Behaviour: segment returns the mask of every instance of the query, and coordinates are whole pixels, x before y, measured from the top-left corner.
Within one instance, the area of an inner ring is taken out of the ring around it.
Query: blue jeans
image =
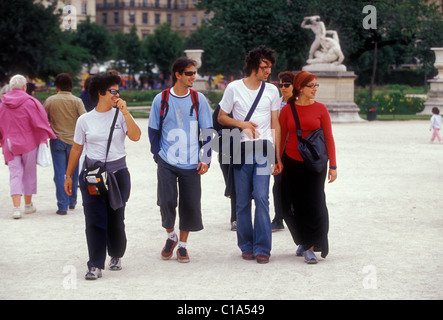
[[[267,163],[260,161],[256,161],[255,156],[251,164],[234,165],[234,175],[236,198],[237,230],[237,237],[238,245],[243,253],[251,252],[255,255],[262,254],[270,257],[272,238],[272,231],[269,213],[269,193],[270,171],[266,169]],[[252,199],[254,199],[255,209],[254,226],[252,223]]]
[[[58,210],[61,211],[67,211],[69,206],[75,206],[77,202],[78,173],[78,165],[75,169],[72,175],[72,179],[73,183],[72,188],[72,195],[70,196],[67,195],[64,189],[64,181],[65,183],[64,175],[65,175],[72,145],[66,143],[58,139],[50,139],[50,145],[53,163],[54,173],[54,180],[56,188],[56,194]]]

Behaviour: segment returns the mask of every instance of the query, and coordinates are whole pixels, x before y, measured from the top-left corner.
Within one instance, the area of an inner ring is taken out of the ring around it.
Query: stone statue
[[[314,52],[314,57],[307,60],[307,64],[324,63],[331,63],[339,65],[343,62],[344,58],[339,42],[338,33],[334,30],[326,30],[326,36],[322,39],[321,44],[321,49]],[[327,37],[328,33],[333,37]]]
[[[312,44],[309,53],[309,57],[307,61],[308,65],[323,64],[333,64],[328,66],[316,66],[322,68],[327,67],[328,70],[338,68],[342,71],[346,71],[346,67],[342,64],[344,57],[340,46],[338,34],[335,30],[326,30],[324,23],[321,21],[319,16],[312,16],[308,17],[305,17],[301,25],[301,28],[310,29],[314,32],[315,36],[314,42]]]
[[[310,29],[314,32],[315,36],[315,39],[311,46],[309,53],[309,59],[313,59],[315,53],[320,46],[322,42],[322,40],[325,36],[326,32],[325,24],[321,21],[319,16],[311,16],[309,17],[305,17],[301,25],[301,27],[306,29]]]

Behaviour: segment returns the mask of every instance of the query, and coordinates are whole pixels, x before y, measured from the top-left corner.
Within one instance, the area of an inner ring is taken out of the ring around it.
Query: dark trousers
[[[284,219],[293,238],[294,242],[298,245],[302,244],[305,250],[313,246],[315,251],[320,251],[323,258],[327,255],[329,250],[328,241],[329,220],[324,187],[327,170],[327,165],[322,172],[318,173],[309,170],[303,162],[292,159],[284,153],[283,158],[284,169],[282,173],[283,203],[283,211]]]
[[[110,206],[106,195],[97,196],[95,195],[89,195],[83,179],[83,172],[79,178],[79,183],[82,194],[85,218],[86,234],[89,256],[88,267],[96,267],[104,270],[106,255],[107,250],[110,257],[121,257],[125,254],[127,240],[126,236],[124,220],[125,210],[125,205],[129,197],[131,184],[129,171],[125,168],[114,173],[123,199],[124,206],[114,211]]]
[[[196,169],[187,170],[178,168],[167,163],[159,156],[157,160],[158,167],[157,171],[158,179],[157,202],[160,209],[162,220],[162,226],[166,229],[172,229],[175,225],[177,202],[179,207],[179,229],[185,231],[199,231],[203,229],[201,210],[201,178]]]
[[[236,221],[236,199],[235,190],[233,193],[232,191],[229,197],[230,199],[231,209],[231,215],[230,222]],[[220,167],[222,171],[225,183],[226,186],[228,178],[230,168],[228,167],[231,165],[227,164],[223,164],[220,160]]]

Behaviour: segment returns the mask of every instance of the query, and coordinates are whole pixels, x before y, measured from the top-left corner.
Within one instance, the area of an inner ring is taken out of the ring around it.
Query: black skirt
[[[290,231],[294,241],[298,245],[303,245],[304,249],[306,250],[314,246],[314,251],[320,251],[323,258],[327,256],[329,249],[328,240],[329,220],[324,187],[327,171],[327,166],[319,173],[314,172],[309,170],[303,162],[295,160],[284,154],[282,159],[284,167],[282,174],[282,196],[284,219]]]

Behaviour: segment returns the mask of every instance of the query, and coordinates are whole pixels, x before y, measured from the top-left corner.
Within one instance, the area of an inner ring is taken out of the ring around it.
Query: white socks
[[[167,235],[168,235],[168,239],[175,241],[179,240],[178,239],[177,234],[176,235],[175,231],[171,231],[173,232],[168,232]],[[187,242],[179,241],[178,246],[179,247],[181,247],[186,248]]]
[[[170,232],[166,233],[168,234],[168,239],[170,239],[174,241],[177,241],[178,239],[176,234],[175,231]]]

